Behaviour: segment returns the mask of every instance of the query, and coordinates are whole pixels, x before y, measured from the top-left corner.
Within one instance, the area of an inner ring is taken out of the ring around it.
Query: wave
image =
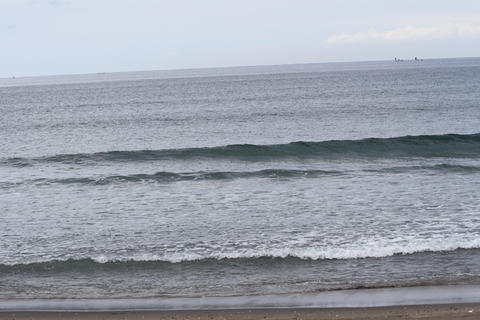
[[[118,162],[206,159],[231,159],[245,161],[269,161],[284,158],[306,159],[311,158],[346,158],[355,157],[378,158],[417,157],[431,158],[440,157],[480,157],[480,133],[475,134],[452,134],[407,136],[388,138],[370,138],[358,140],[335,140],[315,142],[300,141],[283,144],[266,145],[238,144],[215,147],[127,151],[115,151],[92,153],[62,154],[51,156],[32,158],[4,158],[0,163],[4,165],[19,166],[27,166],[39,162],[51,162],[85,164],[109,161]]]
[[[400,166],[375,169],[366,169],[362,171],[368,172],[389,173],[404,173],[414,171],[430,171],[443,172],[466,173],[473,173],[480,172],[480,166],[461,165],[453,164],[445,164],[441,163],[443,164],[427,165]]]
[[[43,178],[13,182],[4,181],[0,183],[0,188],[13,188],[19,185],[27,184],[36,185],[61,184],[73,184],[104,185],[129,182],[138,183],[148,182],[167,183],[171,183],[185,181],[230,180],[246,178],[266,178],[270,179],[293,178],[313,178],[339,176],[358,173],[354,170],[339,171],[341,170],[308,170],[286,169],[265,169],[256,171],[221,171],[203,172],[205,171],[179,173],[171,172],[158,172],[151,174],[114,175],[106,176],[80,177],[51,179]],[[369,169],[357,170],[360,172],[390,174],[396,174],[420,171],[432,171],[446,173],[463,173],[468,174],[480,172],[480,166],[473,166],[450,164],[438,164],[434,165],[402,166],[389,167],[376,169]]]
[[[245,252],[222,253],[205,255],[190,253],[171,254],[167,256],[147,253],[124,256],[110,256],[102,255],[73,258],[62,258],[40,261],[20,263],[0,263],[0,273],[21,269],[26,270],[43,269],[47,270],[58,269],[67,269],[71,266],[77,266],[81,268],[88,266],[93,266],[109,268],[130,265],[170,265],[193,264],[215,264],[219,263],[232,264],[242,263],[251,264],[263,264],[273,262],[277,263],[281,262],[294,263],[345,260],[390,258],[427,254],[448,254],[463,253],[467,254],[474,250],[476,255],[480,250],[480,242],[475,240],[468,243],[449,245],[442,242],[433,247],[424,245],[402,248],[391,246],[371,248],[345,249],[340,248],[324,250],[315,248],[303,249],[298,248],[294,250],[288,248]]]
[[[156,182],[165,183],[181,181],[225,180],[229,180],[241,178],[289,178],[302,177],[309,178],[322,176],[341,175],[342,171],[309,170],[273,169],[267,169],[255,171],[236,171],[214,172],[188,172],[184,173],[166,172],[159,172],[151,174],[116,175],[101,177],[85,177],[75,178],[53,179],[37,179],[30,182],[36,184],[48,184],[52,183],[71,184],[79,183],[84,184],[102,185],[114,183],[127,182]]]

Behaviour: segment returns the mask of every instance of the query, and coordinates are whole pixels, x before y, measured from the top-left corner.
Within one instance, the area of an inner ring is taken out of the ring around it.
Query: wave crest
[[[443,253],[468,250],[480,250],[480,238],[468,241],[449,244],[449,240],[432,242],[422,241],[414,245],[405,246],[395,245],[348,248],[330,248],[326,249],[316,248],[279,248],[264,250],[251,250],[222,253],[198,254],[185,252],[173,253],[168,255],[149,253],[142,253],[127,255],[95,255],[89,256],[60,258],[20,263],[0,264],[0,272],[10,271],[19,268],[26,270],[39,268],[49,270],[53,268],[67,268],[71,265],[81,268],[94,265],[117,266],[133,264],[179,264],[186,263],[190,264],[217,263],[233,263],[240,262],[259,263],[271,261],[311,261],[346,260],[386,258],[398,256],[408,256],[416,254],[435,253]]]
[[[244,161],[269,161],[281,158],[347,158],[356,157],[379,158],[416,157],[432,158],[437,157],[480,157],[480,133],[474,134],[452,134],[407,136],[388,138],[370,138],[358,140],[335,140],[315,142],[298,141],[285,144],[265,145],[239,144],[216,147],[172,149],[126,151],[115,151],[92,153],[66,154],[34,158],[7,158],[0,161],[3,165],[20,166],[27,166],[39,162],[51,162],[85,164],[108,161],[121,162],[175,160],[204,159],[232,159]]]

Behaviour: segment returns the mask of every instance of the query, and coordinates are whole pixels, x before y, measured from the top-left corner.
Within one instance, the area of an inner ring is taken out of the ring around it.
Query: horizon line
[[[182,68],[160,69],[150,69],[115,71],[103,71],[80,73],[68,73],[46,74],[38,75],[6,76],[0,76],[0,80],[9,80],[20,79],[37,78],[56,77],[73,76],[92,75],[111,74],[134,73],[161,72],[174,72],[203,70],[214,69],[224,69],[249,68],[283,66],[305,65],[322,64],[339,64],[375,62],[380,62],[395,61],[394,59],[399,57],[394,57],[390,59],[355,60],[347,61],[336,61],[292,63],[270,64],[246,65],[209,66],[201,67],[188,67]],[[465,59],[480,58],[477,56],[458,56],[456,57],[441,57],[427,58],[421,57],[418,59],[424,60]],[[409,61],[414,60],[415,55],[413,58],[398,58],[403,61]]]

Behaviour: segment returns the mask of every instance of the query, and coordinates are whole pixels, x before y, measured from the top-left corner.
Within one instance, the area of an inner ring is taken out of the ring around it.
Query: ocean
[[[228,297],[303,294],[342,289],[480,284],[480,58],[394,62],[389,61],[140,72],[22,78],[0,80],[0,299]]]

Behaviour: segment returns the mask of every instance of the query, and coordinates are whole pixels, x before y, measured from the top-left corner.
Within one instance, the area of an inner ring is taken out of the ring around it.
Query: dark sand
[[[315,319],[446,319],[480,319],[480,303],[470,304],[428,305],[412,306],[401,306],[366,308],[305,308],[265,309],[218,310],[151,311],[93,312],[0,312],[0,319],[19,319],[43,319],[47,320],[56,319],[82,319],[86,320],[101,319],[142,319],[146,320],[157,319],[195,319],[199,320],[236,319],[242,320],[251,319],[278,319],[285,320],[302,319],[306,320]]]

